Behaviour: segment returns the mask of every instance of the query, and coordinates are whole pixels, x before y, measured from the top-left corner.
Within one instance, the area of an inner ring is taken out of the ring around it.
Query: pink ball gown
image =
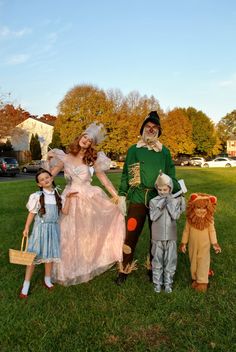
[[[125,234],[125,219],[116,205],[112,203],[110,199],[104,191],[99,187],[91,185],[93,170],[88,165],[74,166],[69,161],[67,155],[60,151],[56,150],[55,155],[64,165],[64,175],[68,182],[62,194],[62,198],[69,192],[79,192],[70,199],[69,215],[61,215],[60,223],[61,237],[60,241],[61,255],[61,262],[54,265],[52,277],[53,281],[65,286],[73,285],[89,281],[94,277],[104,272],[116,263],[122,261],[122,250]],[[100,152],[97,160],[94,166],[95,171],[103,171],[107,169],[110,164],[110,159],[107,158],[104,153]],[[109,186],[113,187],[109,180],[105,178],[104,184],[109,190]]]

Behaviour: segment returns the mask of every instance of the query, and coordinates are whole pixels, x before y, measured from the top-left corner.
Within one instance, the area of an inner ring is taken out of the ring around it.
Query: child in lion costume
[[[191,268],[192,286],[196,291],[206,292],[208,287],[208,276],[210,264],[210,245],[212,244],[216,254],[221,253],[221,248],[217,242],[216,233],[214,223],[214,213],[217,201],[217,197],[203,193],[195,193],[191,195],[187,205],[186,215],[187,219],[180,246],[180,251],[184,253],[186,252],[186,244],[188,243],[189,256]]]

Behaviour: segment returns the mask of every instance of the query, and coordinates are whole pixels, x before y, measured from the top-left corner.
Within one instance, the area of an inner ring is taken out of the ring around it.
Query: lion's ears
[[[190,200],[193,201],[198,197],[198,194],[197,193],[193,193],[192,195],[191,193]]]
[[[209,199],[212,204],[216,204],[217,202],[217,197],[212,195],[193,193],[192,195],[191,193],[190,200],[191,201],[193,201],[197,199],[197,198],[200,199],[205,199],[205,200]]]
[[[210,196],[209,198],[212,204],[216,204],[217,202],[217,197],[214,196]]]

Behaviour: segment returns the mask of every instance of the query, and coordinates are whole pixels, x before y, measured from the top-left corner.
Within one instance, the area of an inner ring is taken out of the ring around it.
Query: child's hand
[[[182,243],[181,243],[179,247],[179,251],[183,253],[186,253],[186,244]]]
[[[29,231],[28,227],[27,229],[26,227],[23,231],[23,235],[24,237],[28,237]]]
[[[221,253],[221,248],[217,242],[216,244],[214,244],[212,245],[214,250],[216,254]]]

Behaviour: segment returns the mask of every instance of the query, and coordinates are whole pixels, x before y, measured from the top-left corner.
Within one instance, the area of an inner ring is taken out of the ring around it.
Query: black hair
[[[39,215],[41,217],[46,213],[45,206],[45,200],[44,193],[42,192],[39,199],[40,204]],[[60,195],[58,191],[56,189],[55,192],[55,197],[58,210],[58,212],[59,214],[62,208],[62,203]],[[35,179],[37,183],[39,183],[38,180],[39,175],[43,174],[41,173],[46,173],[52,177],[52,175],[49,171],[42,168],[36,173]],[[53,180],[52,184],[55,190],[56,186],[56,185],[54,181]],[[43,191],[43,187],[40,187],[40,190]]]

